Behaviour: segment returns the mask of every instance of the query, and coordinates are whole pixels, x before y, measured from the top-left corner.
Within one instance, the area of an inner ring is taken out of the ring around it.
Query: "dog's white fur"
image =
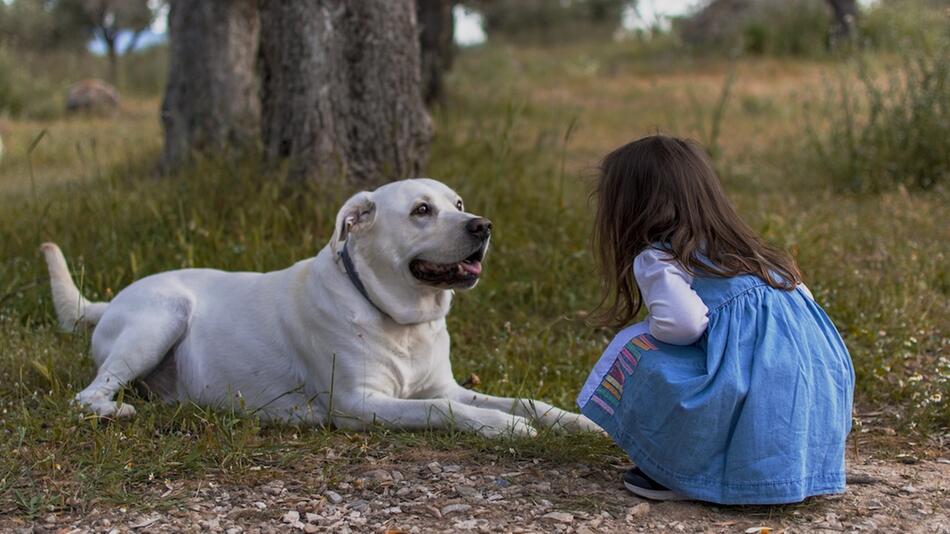
[[[191,269],[163,272],[134,282],[109,302],[87,302],[73,283],[61,250],[51,242],[42,246],[49,267],[54,304],[62,327],[70,331],[78,325],[95,325],[91,353],[99,371],[92,383],[77,395],[79,404],[101,416],[124,417],[136,413],[131,405],[115,402],[114,395],[133,380],[144,383],[165,402],[188,401],[204,406],[240,409],[264,418],[363,430],[375,424],[406,429],[455,427],[491,436],[506,432],[532,436],[534,424],[572,430],[599,430],[589,419],[534,400],[493,397],[462,388],[453,378],[449,357],[449,337],[445,320],[454,291],[420,282],[409,272],[409,262],[416,258],[439,263],[454,263],[472,254],[474,245],[465,224],[476,217],[459,209],[459,196],[444,184],[426,178],[396,182],[350,197],[338,214],[332,240],[315,258],[303,260],[284,270],[266,273],[231,273],[207,269]],[[372,302],[366,300],[347,276],[338,254],[344,242]],[[425,217],[410,214],[421,201],[430,204],[432,213]]]

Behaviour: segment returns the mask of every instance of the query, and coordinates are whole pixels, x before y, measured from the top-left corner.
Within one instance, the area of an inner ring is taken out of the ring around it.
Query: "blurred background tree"
[[[453,9],[456,4],[454,0],[416,0],[417,23],[419,27],[419,39],[421,58],[421,70],[424,101],[428,104],[442,101],[444,94],[443,74],[450,68],[455,54]]]
[[[731,54],[748,53],[758,55],[788,55],[809,56],[820,55],[827,47],[833,17],[828,0],[711,0],[693,15],[682,18],[677,25],[677,30],[686,44],[700,51],[725,51]],[[837,30],[842,38],[849,33],[852,22]]]
[[[834,24],[831,31],[831,42],[846,40],[851,36],[858,19],[859,12],[857,0],[827,0],[832,9]]]
[[[108,78],[113,85],[117,82],[119,56],[130,53],[138,45],[140,36],[151,26],[163,2],[144,0],[13,0],[9,2],[0,2],[0,40],[4,45],[21,50],[44,51],[67,50],[82,51],[91,39],[98,39],[104,46],[109,65]],[[128,33],[124,46],[119,50],[119,36],[124,33]]]
[[[695,12],[675,19],[674,30],[693,51],[712,53],[818,57],[843,50],[880,49],[899,50],[910,41],[919,44],[922,39],[930,41],[946,32],[946,18],[939,13],[948,7],[946,0],[879,0],[863,10],[856,0],[709,0],[699,5]]]
[[[637,6],[637,0],[520,0],[516,2],[501,0],[468,0],[463,3],[481,13],[483,17],[485,31],[493,38],[502,38],[514,41],[562,42],[568,40],[583,38],[589,39],[593,31],[609,38],[621,25],[621,18],[625,9]]]
[[[104,44],[109,62],[109,81],[115,85],[118,80],[118,58],[120,54],[127,54],[136,48],[140,37],[153,23],[159,3],[146,0],[55,0],[53,14],[56,20],[73,28],[76,33],[87,38],[91,37],[98,38]],[[125,45],[123,50],[119,50],[118,38],[124,32],[128,32],[130,36]]]

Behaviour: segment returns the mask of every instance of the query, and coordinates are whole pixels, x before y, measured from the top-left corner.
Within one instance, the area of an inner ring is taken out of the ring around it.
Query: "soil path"
[[[724,507],[698,503],[651,503],[631,496],[618,483],[624,466],[594,470],[582,464],[560,465],[534,460],[479,459],[474,453],[419,450],[404,450],[358,463],[325,469],[334,458],[322,456],[288,470],[263,470],[258,480],[238,484],[223,478],[174,482],[156,480],[156,489],[141,509],[98,506],[85,513],[52,513],[32,521],[14,517],[0,518],[0,530],[30,532],[148,532],[203,531],[236,533],[305,532],[588,532],[756,532],[756,528],[771,528],[773,532],[905,532],[950,533],[950,460],[903,458],[906,463],[850,453],[848,493],[840,496],[814,498],[797,505],[765,507]]]

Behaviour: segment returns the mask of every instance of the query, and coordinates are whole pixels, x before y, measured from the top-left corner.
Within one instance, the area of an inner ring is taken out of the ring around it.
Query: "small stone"
[[[531,484],[526,487],[531,490],[545,493],[549,493],[551,491],[552,487],[550,482],[538,482],[540,483]]]
[[[394,469],[391,473],[392,479],[396,481],[399,481],[404,479],[404,475],[399,471]]]
[[[473,487],[467,486],[460,486],[455,489],[459,495],[466,498],[475,499],[481,499],[481,493]]]
[[[243,528],[241,527],[231,527],[233,528],[229,528],[226,530],[226,534],[242,534],[243,532]]]
[[[440,512],[442,516],[445,516],[454,513],[460,513],[469,511],[472,507],[467,504],[450,504],[441,508]]]
[[[362,476],[367,479],[378,481],[388,481],[393,479],[392,475],[388,471],[381,469],[376,469],[365,472]]]
[[[564,512],[554,511],[543,515],[541,519],[549,520],[562,523],[571,523],[574,521],[574,517],[572,514]]]
[[[267,508],[267,506],[264,502],[258,501],[253,503],[253,506],[259,510],[263,510]]]
[[[470,519],[456,522],[453,526],[458,530],[463,530],[465,531],[478,529],[479,523],[479,519]]]
[[[305,533],[310,534],[314,534],[318,532],[319,532],[320,528],[319,526],[312,524],[306,524],[303,529]]]
[[[651,508],[650,503],[640,503],[628,509],[627,514],[627,520],[638,517],[642,517],[646,515],[650,512]]]
[[[318,514],[310,512],[305,513],[305,518],[308,523],[314,523],[318,521],[319,521],[320,517]]]
[[[359,499],[352,502],[347,505],[348,509],[357,511],[362,512],[366,510],[369,506],[369,502],[363,499]]]
[[[443,470],[441,465],[437,462],[430,462],[432,463],[427,464],[427,468],[433,473],[437,474],[442,473]]]
[[[199,521],[199,525],[205,530],[216,532],[221,530],[220,523],[217,518],[211,518],[213,519],[201,520]]]
[[[329,489],[325,494],[327,498],[330,502],[334,504],[338,504],[343,501],[343,497],[338,493]]]
[[[908,484],[908,485],[901,487],[900,490],[907,493],[911,493],[912,494],[917,492],[918,490],[912,485]]]
[[[285,513],[282,517],[282,521],[285,523],[291,524],[299,522],[300,516],[299,512],[291,510]]]
[[[462,468],[458,465],[447,465],[442,468],[444,472],[451,473],[460,472]]]

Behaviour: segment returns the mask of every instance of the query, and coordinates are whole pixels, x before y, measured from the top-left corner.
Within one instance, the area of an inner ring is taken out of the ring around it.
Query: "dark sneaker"
[[[687,498],[677,494],[648,477],[643,471],[636,467],[627,471],[623,477],[624,486],[632,493],[638,496],[653,500],[662,501],[666,501],[687,500]]]

